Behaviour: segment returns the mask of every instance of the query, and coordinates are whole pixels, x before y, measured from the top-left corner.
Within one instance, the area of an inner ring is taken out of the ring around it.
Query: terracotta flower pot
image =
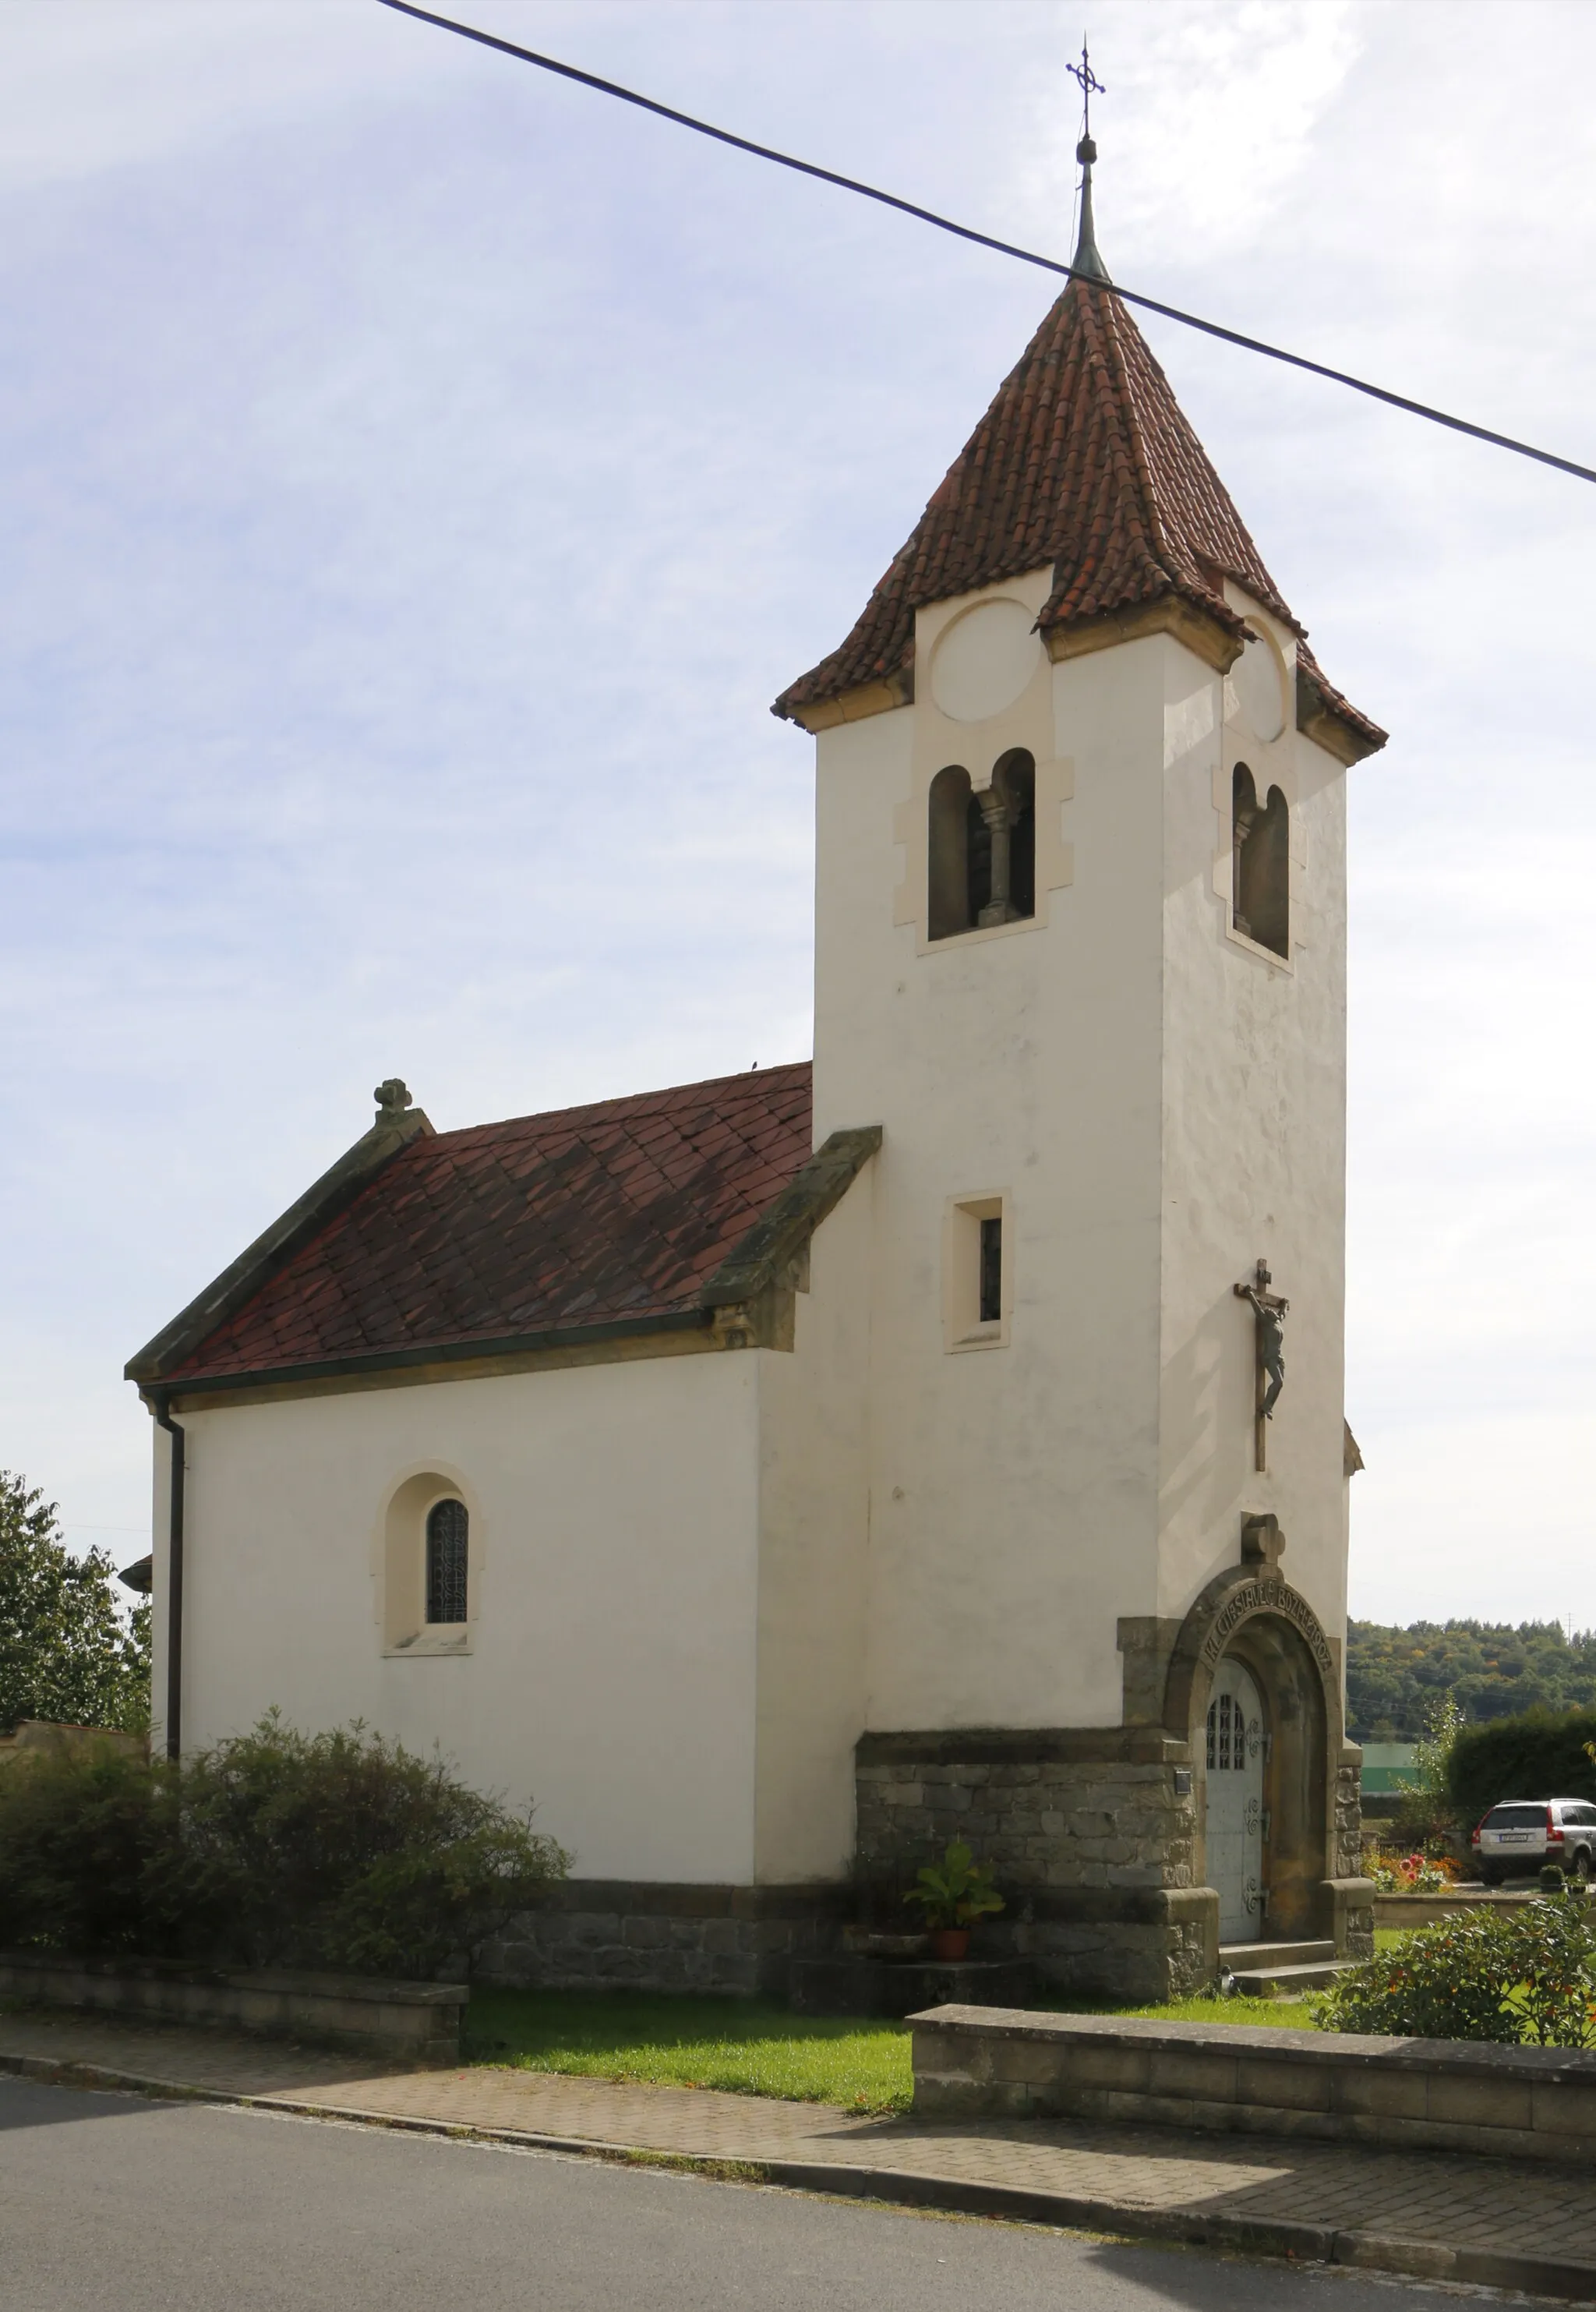
[[[938,1960],[946,1962],[962,1961],[967,1957],[971,1936],[968,1927],[952,1927],[932,1930],[929,1940],[932,1957]]]

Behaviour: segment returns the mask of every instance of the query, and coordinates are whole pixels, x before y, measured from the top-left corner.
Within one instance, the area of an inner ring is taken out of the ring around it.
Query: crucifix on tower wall
[[[1267,1468],[1267,1426],[1284,1385],[1283,1324],[1290,1303],[1270,1291],[1271,1273],[1263,1259],[1257,1260],[1252,1281],[1234,1285],[1234,1295],[1249,1300],[1254,1312],[1255,1362],[1254,1432],[1256,1470],[1262,1472]]]

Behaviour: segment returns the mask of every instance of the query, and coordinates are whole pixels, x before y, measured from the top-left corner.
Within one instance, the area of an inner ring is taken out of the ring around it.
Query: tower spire
[[[1110,279],[1095,242],[1092,190],[1092,171],[1098,151],[1090,128],[1090,95],[1106,93],[1104,84],[1098,81],[1090,66],[1088,47],[1084,39],[1080,63],[1072,63],[1066,68],[1077,81],[1083,94],[1083,133],[1077,149],[1077,158],[1083,167],[1079,229],[1072,266],[1073,272],[1106,284]]]

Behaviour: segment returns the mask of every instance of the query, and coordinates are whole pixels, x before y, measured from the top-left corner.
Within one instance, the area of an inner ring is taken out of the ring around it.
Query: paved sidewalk
[[[1360,2266],[1596,2302],[1596,2240],[1591,2175],[1576,2167],[1059,2122],[1003,2121],[930,2124],[706,2090],[627,2084],[493,2067],[405,2071],[373,2067],[369,2061],[249,2038],[95,2019],[0,2013],[0,2069],[250,2103],[277,2109],[614,2156],[658,2155],[802,2187]]]

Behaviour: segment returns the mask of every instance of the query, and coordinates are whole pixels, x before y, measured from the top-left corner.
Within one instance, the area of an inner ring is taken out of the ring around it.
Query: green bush
[[[13,1769],[0,1782],[0,1942],[103,1954],[133,1952],[249,1966],[284,1966],[423,1977],[474,1961],[482,1943],[565,1874],[569,1858],[523,1816],[460,1783],[440,1757],[426,1761],[358,1725],[308,1738],[271,1714],[254,1730],[170,1766],[118,1757],[98,1747],[81,1759],[48,1757]]]
[[[1579,2047],[1596,2045],[1596,1935],[1582,1893],[1532,1903],[1518,1913],[1480,1908],[1404,1933],[1397,1943],[1340,1975],[1331,1988],[1312,2002],[1314,2024],[1321,2029],[1393,2036]]]
[[[193,1905],[182,1863],[178,1777],[163,1760],[152,1763],[107,1742],[41,1751],[0,1772],[0,1946],[47,1945],[91,1956],[131,1952],[158,1954],[171,1949]]]
[[[1596,1800],[1596,1767],[1583,1747],[1596,1737],[1596,1710],[1583,1708],[1560,1712],[1539,1709],[1461,1730],[1452,1741],[1446,1762],[1446,1788],[1466,1834],[1493,1805],[1507,1800],[1569,1797]]]
[[[1500,1913],[1486,1910],[1454,1916],[1404,1934],[1397,1946],[1377,1950],[1374,1957],[1339,1976],[1330,1989],[1312,2003],[1316,2027],[1333,2031],[1517,2043],[1521,2027],[1505,2004],[1514,1981],[1502,1929],[1507,1922]]]
[[[1596,2045],[1596,1939],[1584,1890],[1572,1887],[1565,1894],[1534,1903],[1508,1922],[1517,1980],[1512,2000],[1522,2023],[1522,2036],[1537,2044],[1563,2047],[1587,2047]]]

